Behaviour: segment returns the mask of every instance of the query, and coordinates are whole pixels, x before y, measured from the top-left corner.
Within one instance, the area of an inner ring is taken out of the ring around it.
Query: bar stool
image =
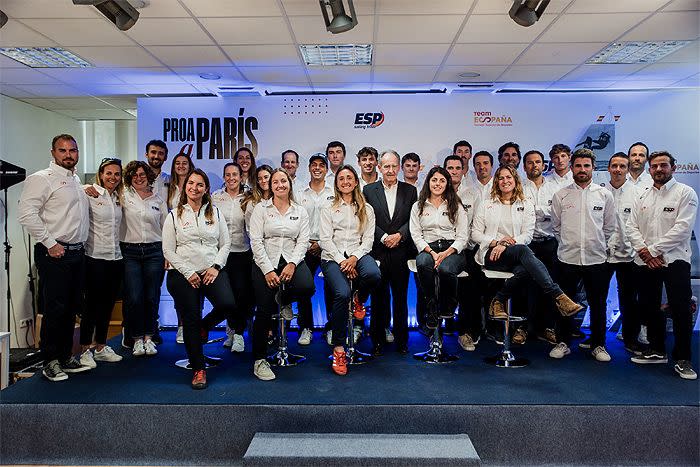
[[[500,352],[494,356],[484,358],[485,362],[492,365],[503,368],[517,368],[526,366],[530,363],[528,359],[514,356],[510,349],[510,337],[509,328],[510,322],[520,322],[525,321],[524,317],[511,316],[511,298],[508,298],[505,309],[508,316],[504,319],[488,317],[495,321],[502,321],[504,325],[504,329],[503,346]],[[514,275],[509,272],[505,272],[490,270],[482,268],[485,277],[492,280],[505,280],[510,278]]]
[[[459,359],[457,355],[452,355],[446,352],[443,347],[443,337],[440,332],[440,323],[433,331],[430,341],[430,347],[428,351],[414,354],[415,359],[428,363],[448,363],[453,362]],[[438,299],[440,294],[440,284],[439,275],[436,271],[434,275],[435,298]],[[408,268],[412,272],[417,273],[417,266],[415,258],[407,261]],[[469,276],[467,273],[463,271],[456,277],[460,278]],[[439,318],[441,323],[444,318]]]
[[[278,323],[278,347],[277,351],[266,358],[270,365],[283,367],[290,366],[294,366],[302,362],[307,358],[303,356],[289,353],[287,346],[286,321],[282,314],[282,297],[283,293],[286,289],[286,283],[282,282],[275,297],[278,307],[278,314],[272,317],[272,319],[277,319]]]

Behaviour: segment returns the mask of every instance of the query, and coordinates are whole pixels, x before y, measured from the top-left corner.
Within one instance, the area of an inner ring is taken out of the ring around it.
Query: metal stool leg
[[[484,358],[485,362],[492,365],[503,368],[517,368],[529,365],[530,361],[526,358],[514,356],[510,349],[510,336],[509,327],[511,319],[511,299],[509,298],[506,303],[506,311],[508,318],[503,320],[504,326],[504,333],[503,346],[500,353],[494,356]],[[518,321],[522,321],[522,319],[518,319]]]
[[[448,363],[453,362],[459,359],[459,356],[452,355],[445,351],[443,345],[443,338],[440,332],[440,326],[443,322],[445,318],[441,318],[439,324],[434,330],[430,340],[430,347],[428,351],[414,354],[415,359],[428,363]],[[435,294],[436,300],[439,300],[440,292],[440,287],[439,276],[436,270],[434,277],[435,277]]]
[[[281,294],[279,294],[278,307],[278,313],[276,318],[278,321],[278,351],[270,355],[266,358],[270,365],[283,367],[290,366],[294,366],[302,362],[306,359],[304,356],[292,354],[288,352],[286,330],[286,324],[281,312],[282,305]],[[283,293],[285,289],[285,285],[283,282],[280,286],[280,289]]]
[[[351,298],[348,308],[347,333],[347,341],[346,360],[348,365],[358,365],[366,363],[374,359],[372,355],[367,354],[355,349],[353,320],[354,316],[353,311],[353,299]],[[350,280],[351,297],[353,297],[356,291],[354,287],[354,281]]]

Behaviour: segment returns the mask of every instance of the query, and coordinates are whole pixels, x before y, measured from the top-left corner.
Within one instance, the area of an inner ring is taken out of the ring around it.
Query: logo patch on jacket
[[[517,209],[515,210],[519,211],[517,212],[524,211],[524,207],[520,206],[522,207],[517,207]]]
[[[627,207],[628,208],[624,208],[623,211],[625,213],[629,213],[631,212],[631,208]]]
[[[663,212],[674,212],[675,210],[675,208],[671,207],[664,207]]]
[[[290,216],[290,220],[298,220],[299,218],[299,216]]]
[[[593,211],[602,211],[603,209],[603,207],[601,206],[593,206]]]

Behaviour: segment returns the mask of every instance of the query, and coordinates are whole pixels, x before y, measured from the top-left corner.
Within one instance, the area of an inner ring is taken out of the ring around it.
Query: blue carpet
[[[475,352],[464,352],[458,347],[455,336],[446,336],[446,348],[461,357],[459,361],[445,365],[429,365],[396,353],[390,343],[385,354],[367,365],[352,367],[345,378],[332,374],[327,356],[330,350],[320,332],[314,333],[314,342],[308,347],[296,346],[296,332],[290,332],[290,347],[293,352],[306,355],[309,360],[296,367],[274,369],[278,378],[271,382],[262,382],[253,377],[250,351],[233,355],[219,343],[205,346],[207,355],[223,357],[222,365],[208,371],[209,389],[194,392],[190,387],[191,372],[175,367],[173,363],[184,356],[184,346],[174,344],[174,332],[163,332],[164,344],[159,347],[159,354],[151,358],[135,358],[120,349],[117,338],[110,342],[114,349],[126,355],[121,363],[99,363],[96,370],[71,376],[68,381],[52,384],[38,375],[11,386],[0,393],[0,402],[4,404],[72,404],[254,404],[435,405],[594,405],[699,406],[700,382],[681,380],[674,372],[671,364],[642,366],[631,363],[628,355],[612,333],[608,335],[608,348],[613,360],[608,364],[595,362],[587,352],[574,347],[572,354],[561,361],[547,357],[550,345],[536,340],[515,348],[516,354],[531,359],[531,366],[519,369],[501,369],[486,365],[481,359],[497,352],[497,345],[483,339]],[[427,349],[427,338],[412,331],[409,346],[411,353]],[[696,332],[693,342],[697,360],[698,337]],[[366,351],[369,343],[363,340],[359,348]],[[210,337],[222,336],[223,332],[213,332]]]

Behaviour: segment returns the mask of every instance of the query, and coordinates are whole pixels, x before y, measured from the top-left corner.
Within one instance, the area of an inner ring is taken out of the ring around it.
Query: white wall
[[[73,135],[81,148],[83,144],[81,123],[73,119],[0,95],[0,159],[22,167],[29,174],[46,167],[51,159],[50,151],[52,138],[56,135],[66,133]],[[25,333],[26,329],[20,329],[18,334],[15,333],[15,320],[18,326],[21,319],[33,317],[28,284],[28,268],[27,251],[31,246],[17,221],[17,203],[23,187],[23,182],[8,189],[8,208],[9,214],[8,233],[11,246],[11,289],[14,320],[11,316],[12,347],[26,347]],[[7,277],[4,270],[4,250],[0,254],[2,264],[0,274],[0,329],[7,330],[6,289]],[[4,219],[0,219],[0,232],[4,232]],[[29,337],[29,344],[33,343],[31,331]],[[5,233],[0,233],[3,243]],[[78,168],[82,171],[82,163]]]

